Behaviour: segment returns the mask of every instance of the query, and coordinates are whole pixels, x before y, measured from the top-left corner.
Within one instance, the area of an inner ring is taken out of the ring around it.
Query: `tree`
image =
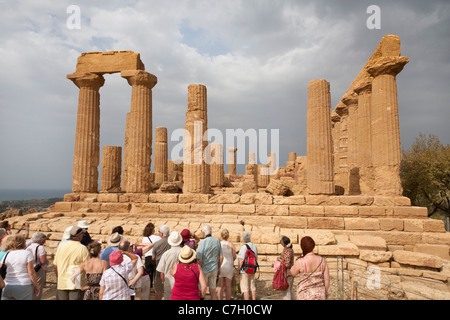
[[[400,174],[401,176],[403,191],[403,195],[411,199],[412,205],[428,207],[428,217],[436,214],[436,216],[442,215],[450,217],[450,206],[449,202],[450,194],[450,145],[443,146],[437,137],[431,134],[427,137],[421,133],[409,150],[403,152]]]

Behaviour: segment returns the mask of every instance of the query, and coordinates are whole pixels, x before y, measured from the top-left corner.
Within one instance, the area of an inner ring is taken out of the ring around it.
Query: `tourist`
[[[292,276],[300,275],[297,287],[297,292],[296,296],[297,300],[324,300],[328,298],[328,290],[330,282],[329,271],[326,261],[321,257],[314,254],[313,251],[315,244],[314,240],[310,236],[306,236],[301,239],[302,258],[297,259],[290,271]]]
[[[194,262],[196,256],[196,252],[188,246],[184,246],[181,250],[178,258],[179,262],[172,269],[171,274],[175,281],[172,289],[171,300],[195,300],[204,299],[206,294],[207,286],[204,274],[201,266]],[[199,288],[199,283],[200,285],[200,291]]]
[[[109,256],[113,251],[118,250],[119,243],[123,240],[123,236],[117,232],[114,232],[110,237],[108,241],[108,247],[104,248],[101,252],[100,257],[100,259],[107,261],[109,266]]]
[[[160,274],[161,278],[164,288],[164,300],[170,300],[171,292],[174,285],[174,279],[171,273],[172,268],[178,263],[179,254],[181,250],[182,237],[177,231],[173,231],[168,238],[168,244],[172,247],[163,253],[156,269]]]
[[[217,284],[217,277],[220,273],[220,269],[222,264],[223,259],[222,248],[219,239],[212,237],[212,230],[210,225],[206,225],[202,227],[201,231],[204,235],[204,239],[200,241],[197,250],[197,263],[202,267],[205,277],[206,282],[210,292],[212,300],[217,300],[216,286]]]
[[[284,262],[285,263],[287,279],[289,286],[289,288],[281,292],[283,296],[283,300],[291,300],[295,297],[295,293],[293,284],[294,278],[290,273],[290,269],[294,263],[294,252],[292,246],[291,240],[287,237],[283,236],[280,241],[281,246],[282,245],[283,249],[280,255],[277,259],[278,265],[280,265]]]
[[[91,242],[87,247],[90,257],[89,259],[81,263],[78,268],[75,272],[71,277],[71,279],[74,284],[80,273],[84,273],[86,286],[80,286],[82,291],[84,291],[83,300],[99,300],[99,293],[100,287],[99,283],[101,278],[104,271],[108,269],[108,262],[99,258],[101,250],[101,244],[97,242]]]
[[[150,286],[153,287],[154,281],[155,280],[156,262],[152,260],[153,249],[150,249],[149,251],[145,253],[144,261],[145,267],[150,279]],[[159,236],[154,234],[155,232],[155,228],[154,224],[150,222],[145,227],[143,232],[143,236],[142,243],[148,243],[153,244],[160,240],[162,238]]]
[[[113,228],[111,234],[116,233],[116,232],[120,234],[121,235],[123,235],[124,231],[122,226],[117,226]]]
[[[93,240],[88,232],[88,229],[90,226],[86,220],[84,220],[78,222],[78,227],[82,228],[84,231],[83,237],[81,241],[82,244],[86,246],[92,242],[94,242],[94,240]]]
[[[60,242],[57,247],[58,248],[63,244],[67,242],[68,240],[69,242],[70,236],[70,230],[71,230],[73,226],[70,226],[66,228],[64,232]]]
[[[133,268],[129,272],[127,277],[131,294],[131,300],[134,300],[136,295],[136,289],[141,287],[141,282],[140,280],[144,273],[144,265],[141,258],[136,255],[138,258],[135,263]],[[126,252],[132,254],[133,247],[129,241],[125,240],[119,244],[119,251]],[[121,265],[124,266],[131,260],[128,255],[124,255]]]
[[[125,251],[116,250],[110,253],[109,259],[111,267],[104,271],[100,283],[99,300],[131,300],[131,293],[129,288],[128,275],[137,263],[138,256]],[[129,257],[131,259],[126,264],[122,265],[124,255]]]
[[[156,270],[157,269],[159,261],[162,256],[164,252],[168,251],[171,247],[168,241],[170,230],[169,226],[165,225],[159,226],[159,232],[161,239],[155,243],[152,252],[152,259],[155,263]],[[161,300],[163,296],[164,290],[163,284],[161,279],[160,272],[156,271],[155,276],[155,300]]]
[[[141,300],[150,300],[150,278],[146,270],[144,264],[143,274],[141,278],[140,279],[141,284],[140,288],[137,288],[136,293],[136,297],[140,299]],[[142,260],[146,253],[152,249],[154,245],[150,243],[136,243],[135,242],[134,247],[136,250],[131,253],[138,255],[142,262]],[[139,246],[143,247],[139,249],[136,248]]]
[[[244,264],[245,259],[247,250],[249,248],[254,252],[256,259],[258,255],[257,248],[251,241],[251,236],[249,231],[243,231],[242,238],[245,244],[241,247],[238,256],[238,265],[239,265],[238,269],[240,273],[240,288],[245,300],[250,300],[250,291],[251,293],[252,300],[256,300],[256,294],[255,273],[251,274],[246,272]]]
[[[1,244],[3,240],[6,236],[6,229],[4,228],[0,228],[0,262],[3,258],[3,257],[7,252],[8,251],[3,251]],[[2,290],[4,287],[3,274],[3,272],[0,276],[0,296],[1,298]]]
[[[232,281],[234,274],[234,261],[236,258],[236,249],[233,243],[228,241],[229,237],[229,232],[226,228],[221,231],[221,237],[222,239],[221,244],[223,255],[223,261],[220,269],[219,280],[217,286],[217,291],[218,299],[222,301],[223,295],[223,289],[225,285],[225,296],[227,300],[231,300],[231,287]]]
[[[34,264],[34,268],[39,286],[39,293],[37,296],[33,296],[33,300],[41,300],[42,296],[43,289],[46,281],[46,278],[48,263],[47,253],[44,246],[47,238],[42,232],[35,232],[31,239],[27,240],[27,249],[32,253],[33,257]]]
[[[4,228],[6,231],[6,235],[10,235],[13,234],[11,228],[11,224],[6,220],[0,222],[0,228]],[[26,232],[25,235],[26,240],[29,236],[29,222],[24,222],[21,227],[16,233],[17,234],[19,234],[24,228]]]
[[[181,244],[181,247],[185,246],[183,245],[187,245],[191,248],[195,250],[196,250],[197,247],[200,240],[196,235],[191,233],[189,229],[183,229],[181,233],[179,234],[182,236],[183,240]]]
[[[79,285],[74,284],[70,279],[70,278],[82,262],[90,258],[88,249],[80,242],[83,236],[84,230],[77,226],[73,226],[70,231],[70,240],[60,246],[57,250],[53,263],[55,272],[57,279],[57,300],[82,300],[83,296],[80,285],[84,283],[84,279],[78,281]]]
[[[2,250],[7,252],[0,262],[1,265],[5,264],[7,271],[6,276],[4,280],[5,286],[2,290],[1,300],[32,300],[34,295],[39,295],[39,285],[37,281],[36,274],[33,265],[33,256],[30,251],[26,250],[26,241],[24,235],[18,234],[13,234],[6,236],[2,242]]]

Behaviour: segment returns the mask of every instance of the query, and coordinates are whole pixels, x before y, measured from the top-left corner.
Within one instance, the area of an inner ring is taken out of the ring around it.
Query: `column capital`
[[[371,77],[367,78],[365,78],[357,83],[353,89],[355,93],[359,95],[364,94],[370,94],[372,90],[372,82],[373,78]]]
[[[121,77],[125,78],[131,86],[139,85],[143,85],[149,87],[147,88],[152,89],[157,83],[157,77],[154,75],[147,72],[143,70],[124,70],[122,71],[121,72]]]
[[[370,64],[366,68],[366,70],[372,77],[376,77],[380,75],[388,74],[394,76],[401,72],[404,66],[409,62],[409,58],[402,56],[398,57],[382,57],[375,60]]]
[[[71,73],[73,74],[69,74],[65,77],[70,80],[79,88],[85,87],[89,87],[97,90],[104,85],[105,80],[103,76],[95,73]]]

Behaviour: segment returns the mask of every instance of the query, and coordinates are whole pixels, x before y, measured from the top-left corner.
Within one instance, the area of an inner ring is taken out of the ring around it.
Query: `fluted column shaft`
[[[77,118],[74,154],[73,172],[72,177],[73,181],[72,192],[97,192],[98,186],[98,168],[100,156],[100,98],[99,89],[104,83],[104,78],[100,75],[90,73],[69,77],[80,90],[79,94]]]
[[[116,192],[120,191],[121,175],[122,153],[122,148],[118,146],[104,146],[102,154],[101,173],[101,192]]]
[[[403,68],[409,59],[405,57],[386,57],[378,60],[368,67],[368,71],[374,78],[372,82],[372,93],[371,114],[372,162],[375,172],[375,191],[378,194],[393,195],[402,195],[402,190],[400,176],[401,150],[400,131],[398,112],[398,104],[396,78],[395,77]]]
[[[163,127],[156,127],[155,130],[155,143],[154,147],[155,149],[154,158],[155,160],[154,165],[155,179],[155,183],[161,183],[168,180],[168,156],[167,133],[167,128]]]
[[[228,150],[228,174],[236,175],[236,154],[237,148],[233,147],[229,147]]]
[[[220,187],[224,185],[224,175],[223,152],[223,148],[222,144],[216,143],[211,143],[210,145],[212,149],[212,161],[210,165],[210,185],[214,187]]]
[[[310,194],[334,194],[333,169],[331,129],[331,119],[330,110],[331,106],[330,85],[326,80],[320,79],[311,81],[308,86],[307,121],[307,184]]]
[[[203,141],[203,137],[207,129],[207,93],[206,86],[198,84],[188,85],[188,104],[186,116],[183,157],[183,193],[208,193],[210,180],[209,171],[209,164],[205,163],[203,152],[209,141]]]
[[[130,111],[127,115],[127,120],[125,136],[124,161],[126,169],[124,165],[125,187],[125,191],[131,193],[141,193],[150,191],[150,178],[152,134],[152,88],[157,84],[157,77],[145,71],[139,70],[128,70],[121,72],[121,76],[127,79],[128,83],[132,86],[131,103]]]

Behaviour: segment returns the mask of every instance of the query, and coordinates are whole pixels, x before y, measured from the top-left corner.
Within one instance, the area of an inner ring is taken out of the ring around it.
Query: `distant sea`
[[[0,189],[0,201],[24,200],[39,199],[59,198],[63,198],[65,194],[72,193],[71,189]]]

